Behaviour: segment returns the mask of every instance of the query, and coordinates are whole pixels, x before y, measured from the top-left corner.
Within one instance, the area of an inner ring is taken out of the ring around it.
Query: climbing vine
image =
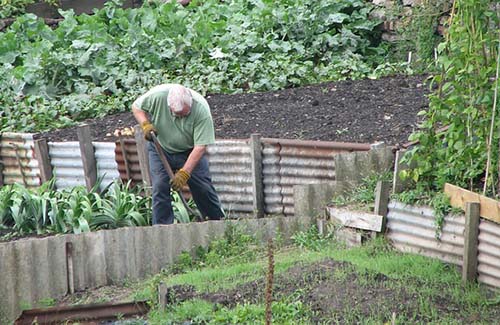
[[[438,46],[438,66],[441,72],[432,78],[431,86],[434,91],[429,98],[429,110],[420,112],[425,118],[419,131],[411,135],[410,141],[418,140],[420,144],[408,152],[404,159],[414,167],[402,175],[413,179],[423,190],[440,190],[446,182],[473,189],[484,189],[490,195],[497,195],[498,169],[498,154],[500,121],[495,99],[497,86],[496,75],[498,60],[500,7],[487,0],[456,0],[452,9],[449,28],[444,42]],[[488,156],[492,157],[489,168],[490,176],[486,177]]]

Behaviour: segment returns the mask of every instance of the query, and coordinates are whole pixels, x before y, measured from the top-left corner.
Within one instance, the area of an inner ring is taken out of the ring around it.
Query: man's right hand
[[[143,131],[144,137],[147,141],[152,141],[151,133],[154,132],[155,136],[157,133],[157,131],[150,121],[143,121],[145,122],[141,123],[141,127]]]

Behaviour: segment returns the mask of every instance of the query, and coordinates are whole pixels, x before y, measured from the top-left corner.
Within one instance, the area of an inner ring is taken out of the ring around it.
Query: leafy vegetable
[[[132,100],[151,86],[165,82],[180,82],[200,91],[215,93],[270,90],[327,80],[370,77],[392,73],[401,66],[386,63],[384,47],[378,47],[380,36],[376,26],[381,22],[367,18],[373,6],[362,0],[337,0],[315,1],[295,0],[279,1],[261,0],[224,2],[216,0],[194,1],[185,8],[173,1],[162,3],[146,3],[138,9],[121,9],[116,1],[109,1],[92,15],[75,15],[73,11],[60,11],[65,19],[53,30],[32,14],[21,15],[0,37],[0,131],[35,132],[68,126],[87,118],[93,118],[128,109]]]

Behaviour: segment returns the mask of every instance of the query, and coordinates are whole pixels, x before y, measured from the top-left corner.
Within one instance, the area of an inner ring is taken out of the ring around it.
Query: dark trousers
[[[148,145],[149,161],[152,184],[152,205],[153,203],[152,213],[153,225],[158,224],[172,224],[174,221],[174,215],[171,202],[170,187],[170,179],[160,159],[160,157],[153,143],[149,141]],[[203,157],[192,172],[188,184],[194,201],[204,219],[217,220],[223,219],[224,215],[219,198],[212,184],[207,158]],[[163,150],[171,167],[175,171],[183,167],[188,157],[190,152],[174,153],[169,153]]]

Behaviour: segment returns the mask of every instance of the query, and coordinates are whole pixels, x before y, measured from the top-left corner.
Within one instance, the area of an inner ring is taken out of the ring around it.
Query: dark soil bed
[[[270,92],[226,95],[206,95],[211,108],[216,128],[216,139],[248,139],[252,133],[259,133],[265,137],[295,139],[366,143],[384,142],[390,145],[402,144],[408,142],[408,137],[417,127],[419,120],[416,113],[428,107],[426,95],[428,91],[424,76],[395,76],[376,80],[340,81]],[[100,118],[84,121],[91,126],[93,141],[115,141],[114,130],[135,126],[135,121],[130,111]],[[77,140],[76,128],[71,127],[37,135],[37,137],[43,136],[54,142]]]
[[[383,321],[390,321],[390,317],[394,313],[408,319],[412,319],[417,323],[425,323],[431,320],[425,318],[419,308],[419,294],[415,292],[407,292],[403,280],[391,279],[383,274],[356,270],[354,266],[348,263],[331,260],[326,260],[309,265],[303,266],[299,264],[276,276],[273,296],[275,300],[285,299],[290,296],[299,297],[314,313],[313,323],[338,323],[342,324],[359,323],[364,319],[371,317],[386,317]],[[233,308],[238,304],[251,303],[265,303],[265,278],[257,281],[244,284],[231,290],[214,293],[197,293],[191,286],[176,286],[167,291],[167,304],[175,304],[195,298],[200,298],[222,306]],[[459,322],[470,323],[479,315],[468,315],[466,320],[458,313],[460,306],[454,305],[450,298],[444,295],[435,296],[429,303],[437,309],[440,315],[450,315]]]

